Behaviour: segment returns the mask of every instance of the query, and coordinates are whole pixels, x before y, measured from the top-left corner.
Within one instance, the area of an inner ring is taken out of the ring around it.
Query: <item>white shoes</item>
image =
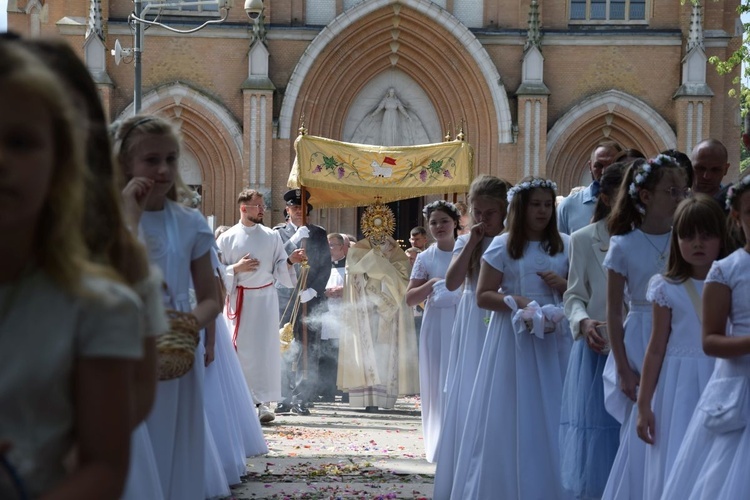
[[[275,414],[269,408],[266,404],[261,404],[258,408],[258,414],[260,422],[263,424],[269,423],[275,420]]]

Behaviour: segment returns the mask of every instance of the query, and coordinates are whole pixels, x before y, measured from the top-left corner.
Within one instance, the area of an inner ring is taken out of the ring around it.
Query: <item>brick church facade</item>
[[[719,76],[707,60],[712,55],[724,59],[741,44],[738,0],[705,1],[703,7],[676,0],[437,0],[266,0],[261,24],[254,25],[236,0],[226,20],[186,36],[155,26],[145,30],[143,46],[142,112],[156,112],[179,123],[184,139],[182,173],[188,184],[201,186],[203,212],[222,225],[236,222],[235,194],[246,185],[262,190],[272,208],[270,224],[281,221],[286,182],[294,156],[293,143],[302,120],[310,134],[351,142],[388,90],[393,89],[430,143],[462,131],[475,149],[475,173],[488,173],[514,181],[531,174],[553,178],[564,195],[573,187],[588,182],[585,163],[595,144],[607,138],[651,156],[670,147],[689,152],[698,141],[713,136],[728,145],[731,177],[736,179],[740,144],[739,100],[728,96],[734,75]],[[62,36],[83,58],[98,84],[107,111],[113,120],[133,114],[134,76],[130,57],[117,66],[110,52],[118,39],[125,48],[133,47],[133,32],[127,18],[134,8],[131,0],[8,0],[8,29],[29,36]],[[149,10],[147,17],[184,30],[221,15],[217,5],[173,7]],[[357,233],[356,209],[315,209],[311,219],[332,231]]]

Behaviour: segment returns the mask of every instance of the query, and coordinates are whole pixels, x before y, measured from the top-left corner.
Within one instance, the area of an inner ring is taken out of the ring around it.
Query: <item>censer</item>
[[[285,317],[290,306],[292,306],[292,312],[290,322],[285,323],[279,330],[280,340],[280,348],[282,353],[287,351],[290,347],[294,339],[294,328],[298,315],[300,303],[300,295],[301,291],[306,289],[306,283],[310,267],[308,261],[305,260],[300,263],[301,268],[299,280],[285,309],[281,319]]]

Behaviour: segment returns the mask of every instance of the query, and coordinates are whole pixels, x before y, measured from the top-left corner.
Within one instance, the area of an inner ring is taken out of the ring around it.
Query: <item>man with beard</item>
[[[278,233],[263,225],[263,216],[266,209],[262,194],[252,189],[244,189],[238,196],[240,221],[220,236],[217,242],[223,261],[227,266],[227,288],[230,298],[224,313],[230,321],[235,345],[247,382],[257,406],[261,423],[267,423],[275,419],[268,406],[271,401],[281,400],[280,355],[278,300],[274,284],[275,280],[287,287],[293,286],[293,265],[306,259],[304,248],[295,250],[288,255]]]

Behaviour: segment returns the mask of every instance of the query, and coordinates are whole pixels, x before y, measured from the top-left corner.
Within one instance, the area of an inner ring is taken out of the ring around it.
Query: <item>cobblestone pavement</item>
[[[377,413],[368,413],[344,403],[317,403],[310,416],[278,415],[275,421],[263,428],[269,448],[269,455],[248,459],[248,474],[241,485],[233,488],[233,498],[238,500],[267,498],[273,499],[428,499],[432,496],[435,465],[427,463],[424,457],[419,397],[405,397],[398,400],[393,410],[381,410]]]

